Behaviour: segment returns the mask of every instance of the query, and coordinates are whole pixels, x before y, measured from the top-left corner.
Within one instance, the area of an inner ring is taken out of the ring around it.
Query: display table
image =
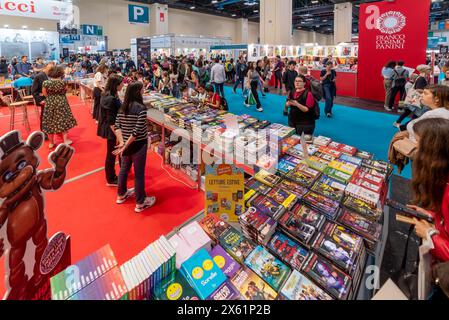
[[[357,98],[357,72],[349,71],[337,71],[337,77],[336,81],[337,91],[338,96]],[[320,79],[320,74],[321,70],[313,69],[310,74],[316,79]]]

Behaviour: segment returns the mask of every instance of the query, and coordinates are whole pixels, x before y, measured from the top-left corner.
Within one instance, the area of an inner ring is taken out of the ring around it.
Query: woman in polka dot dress
[[[43,94],[46,98],[46,103],[43,112],[42,131],[49,135],[49,148],[51,149],[55,147],[54,135],[62,135],[65,144],[70,145],[73,143],[67,138],[68,131],[77,125],[77,123],[71,111],[71,109],[66,96],[66,85],[62,78],[64,75],[64,71],[62,67],[53,67],[48,74],[49,79],[43,83]]]

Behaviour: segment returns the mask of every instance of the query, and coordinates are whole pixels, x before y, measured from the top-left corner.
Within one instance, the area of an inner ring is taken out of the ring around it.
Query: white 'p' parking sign
[[[133,5],[129,4],[131,5],[128,5],[129,17],[129,22],[135,24],[148,24],[149,22],[149,8],[145,6]]]

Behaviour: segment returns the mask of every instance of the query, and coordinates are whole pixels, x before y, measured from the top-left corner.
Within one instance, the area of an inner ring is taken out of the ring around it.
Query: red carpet
[[[173,179],[161,168],[161,158],[153,153],[149,153],[147,163],[148,168],[146,172],[146,188],[149,195],[157,196],[157,204],[152,208],[141,214],[134,213],[135,200],[131,199],[123,205],[115,205],[116,189],[105,187],[104,171],[92,174],[64,185],[59,191],[46,193],[46,207],[49,229],[49,237],[58,231],[62,231],[72,236],[72,261],[77,261],[104,245],[110,243],[120,263],[124,262],[135,255],[158,237],[171,231],[204,208],[204,196],[202,192],[192,189]],[[79,106],[80,102],[77,98],[71,98],[72,110],[78,122],[78,126],[69,133],[70,138],[74,141],[75,155],[68,167],[68,177],[73,178],[104,166],[105,142],[96,136],[96,126],[89,113],[90,109],[88,105]],[[42,158],[42,168],[48,168],[48,148],[46,143],[39,152]],[[9,129],[9,117],[2,116],[0,120],[0,128],[2,135]],[[37,129],[34,113],[30,111],[29,117],[31,121],[32,129]],[[4,257],[0,262],[0,275],[4,275]],[[0,281],[0,296],[5,292],[4,281]],[[174,177],[181,179],[182,175],[167,168]],[[0,112],[7,113],[3,107]],[[134,186],[131,181],[129,187]]]

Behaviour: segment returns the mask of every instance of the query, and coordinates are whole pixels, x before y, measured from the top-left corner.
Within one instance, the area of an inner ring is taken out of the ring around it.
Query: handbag
[[[393,147],[396,151],[409,158],[413,158],[418,146],[417,144],[408,138],[404,138],[395,142],[393,145]]]
[[[434,266],[432,271],[433,275],[433,279],[436,287],[437,288],[437,292],[440,291],[440,297],[445,296],[445,298],[449,298],[449,262],[445,262],[443,263],[439,263]]]
[[[416,88],[416,80],[415,83],[412,88],[410,88],[404,101],[404,104],[410,106],[421,109],[422,108],[421,101],[422,95]],[[419,78],[418,76],[417,81]]]

